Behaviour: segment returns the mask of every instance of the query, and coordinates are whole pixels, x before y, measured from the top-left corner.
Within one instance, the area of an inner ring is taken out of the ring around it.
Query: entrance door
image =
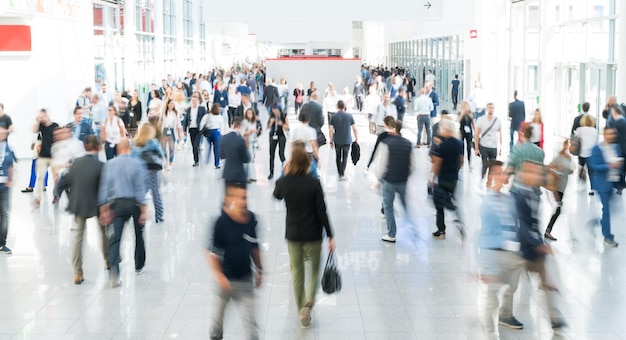
[[[606,125],[606,121],[602,115],[608,96],[612,94],[614,90],[614,83],[613,79],[615,79],[613,67],[609,64],[581,64],[582,69],[584,66],[585,74],[585,92],[584,101],[589,102],[590,104],[590,113],[596,117],[598,123],[596,127],[602,128]]]

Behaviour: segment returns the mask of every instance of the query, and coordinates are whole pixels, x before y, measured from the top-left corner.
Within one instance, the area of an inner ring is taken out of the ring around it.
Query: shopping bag
[[[321,285],[322,283],[322,288],[325,293],[330,294],[341,291],[342,286],[341,277],[336,264],[336,259],[333,251],[328,256],[328,258],[324,270]]]

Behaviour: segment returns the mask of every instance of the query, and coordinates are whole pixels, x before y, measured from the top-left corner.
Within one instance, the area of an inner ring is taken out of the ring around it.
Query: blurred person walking
[[[7,254],[12,254],[12,250],[7,245],[8,230],[10,218],[9,213],[10,213],[11,189],[13,182],[14,163],[18,160],[8,144],[7,139],[12,130],[5,127],[0,127],[0,210],[0,253]]]
[[[436,148],[432,148],[431,154],[432,164],[431,173],[432,175],[429,181],[429,186],[433,187],[433,198],[436,210],[436,221],[437,231],[432,234],[434,238],[445,239],[446,233],[445,217],[444,212],[446,208],[456,212],[456,217],[455,222],[463,240],[465,236],[464,228],[461,221],[460,214],[454,202],[454,194],[457,184],[459,178],[458,173],[462,166],[464,161],[463,148],[463,143],[454,136],[456,128],[453,121],[446,119],[442,119],[438,122],[441,141]]]
[[[72,260],[74,273],[74,284],[80,284],[84,281],[83,268],[83,242],[87,219],[98,215],[98,195],[101,179],[101,174],[104,163],[98,160],[99,144],[97,137],[93,135],[85,137],[84,146],[87,154],[74,160],[66,176],[69,200],[68,209],[70,213],[74,214],[74,235]],[[109,268],[108,259],[108,242],[105,225],[99,224],[103,257],[107,268]]]
[[[548,167],[549,175],[548,185],[551,190],[557,206],[549,222],[544,234],[544,238],[554,241],[558,240],[551,234],[554,225],[557,219],[560,215],[563,202],[563,198],[568,182],[569,175],[573,173],[575,169],[575,165],[571,160],[571,156],[568,152],[569,145],[569,141],[567,138],[563,143],[560,153],[552,160]]]
[[[213,270],[217,284],[217,299],[214,312],[211,318],[210,335],[211,340],[223,340],[224,317],[226,306],[231,299],[241,304],[248,339],[254,340],[259,339],[258,326],[256,322],[254,296],[254,286],[258,287],[262,286],[262,274],[263,268],[258,243],[257,228],[258,222],[254,213],[248,210],[247,203],[247,191],[244,183],[227,182],[225,191],[223,208],[220,216],[215,223],[210,244],[206,253],[207,262]],[[255,269],[253,273],[251,262],[254,262]]]
[[[135,240],[135,272],[138,276],[143,272],[146,259],[145,246],[143,235],[147,214],[145,199],[146,192],[145,188],[146,168],[144,162],[130,156],[130,144],[128,138],[122,138],[118,145],[119,156],[107,162],[103,168],[98,195],[99,217],[101,224],[107,225],[108,245],[109,269],[109,283],[112,289],[121,285],[119,266],[119,255],[122,234],[125,223],[132,217],[134,222]]]
[[[133,141],[132,153],[132,157],[141,160],[144,164],[144,170],[140,173],[145,174],[144,183],[145,194],[151,190],[155,213],[155,219],[156,223],[164,222],[164,209],[160,193],[160,177],[164,156],[160,143],[157,137],[157,132],[155,128],[152,124],[143,124],[139,129],[137,135]]]
[[[587,161],[587,165],[591,171],[591,189],[598,192],[602,205],[602,215],[601,220],[602,234],[604,238],[604,245],[610,247],[617,247],[618,243],[614,240],[614,236],[611,231],[611,212],[610,201],[614,188],[620,183],[621,170],[623,167],[624,159],[619,146],[616,142],[617,138],[617,132],[611,128],[604,128],[604,141],[594,146],[592,150],[591,156]]]
[[[513,298],[518,286],[519,280],[525,261],[520,255],[520,243],[518,237],[517,215],[515,202],[511,196],[502,192],[502,188],[509,183],[509,174],[505,171],[502,161],[493,160],[490,165],[488,183],[491,183],[480,205],[481,226],[478,237],[478,242],[480,250],[479,262],[480,266],[480,278],[487,285],[486,294],[485,313],[483,319],[483,323],[489,339],[500,339],[494,314],[498,313],[498,324],[514,329],[523,329],[523,324],[517,320],[513,314]],[[503,284],[507,287],[501,300],[501,305],[498,297]]]
[[[560,294],[555,282],[559,282],[557,269],[553,268],[555,259],[547,259],[547,256],[554,255],[551,246],[545,243],[538,229],[538,223],[540,202],[539,189],[545,180],[544,165],[533,161],[524,161],[516,175],[520,180],[515,184],[516,189],[512,194],[515,199],[519,229],[518,234],[522,256],[526,260],[525,267],[527,271],[539,274],[542,289],[545,293],[549,316],[552,324],[552,328],[556,330],[567,326],[557,305],[557,295]],[[547,261],[551,261],[552,265],[548,266]]]
[[[329,250],[332,254],[335,250],[334,236],[327,213],[323,190],[319,180],[308,175],[311,160],[304,148],[294,148],[288,165],[285,170],[285,176],[277,180],[273,194],[275,198],[280,200],[284,199],[287,207],[285,236],[287,243],[293,280],[293,287],[301,328],[309,328],[311,323],[311,310],[315,303],[316,292],[319,282],[319,275],[321,251],[324,231],[329,239]],[[307,259],[311,266],[311,275],[307,280],[305,290],[305,263]]]

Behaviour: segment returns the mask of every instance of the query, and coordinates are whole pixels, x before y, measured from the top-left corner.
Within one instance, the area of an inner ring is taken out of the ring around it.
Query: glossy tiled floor
[[[483,339],[479,319],[482,287],[475,277],[475,252],[473,238],[477,229],[480,195],[478,166],[472,171],[465,167],[458,194],[470,234],[469,242],[462,244],[458,235],[451,230],[446,240],[435,240],[429,235],[434,229],[434,209],[426,194],[425,185],[429,166],[426,149],[415,149],[421,165],[409,184],[409,215],[399,211],[398,242],[394,245],[379,241],[386,227],[379,212],[380,200],[370,178],[364,175],[364,160],[355,167],[348,165],[347,182],[336,182],[334,161],[328,147],[321,148],[323,181],[331,220],[337,235],[338,258],[343,279],[343,291],[334,295],[319,294],[310,330],[299,329],[292,296],[287,252],[284,240],[284,203],[271,199],[273,184],[263,179],[267,176],[267,143],[265,134],[256,163],[259,181],[249,187],[249,206],[260,218],[260,233],[265,271],[265,285],[257,290],[256,303],[260,335],[268,339]],[[165,224],[150,223],[146,227],[147,263],[144,275],[136,276],[132,270],[133,238],[127,227],[122,246],[122,288],[112,289],[107,286],[107,273],[99,253],[99,235],[94,221],[90,221],[85,251],[85,283],[74,286],[71,262],[71,218],[63,211],[64,199],[58,207],[50,205],[50,196],[38,210],[31,207],[31,195],[13,191],[9,244],[15,254],[0,257],[0,339],[207,339],[215,282],[203,256],[212,220],[218,215],[222,187],[218,172],[211,166],[191,168],[191,150],[179,151],[173,171],[164,175]],[[570,327],[555,335],[550,328],[542,293],[537,287],[537,280],[524,275],[515,300],[515,315],[526,325],[523,331],[500,330],[504,339],[617,339],[626,337],[626,271],[624,246],[614,249],[604,249],[598,228],[585,223],[599,215],[600,207],[597,198],[590,196],[573,180],[566,194],[564,212],[553,233],[560,240],[554,244],[564,287],[563,309]],[[229,306],[224,334],[226,339],[244,339],[238,308]],[[620,196],[614,198],[614,229],[617,241],[626,241],[624,204]],[[357,117],[365,160],[374,139],[366,134],[365,121]],[[21,161],[18,166],[16,190],[26,185],[30,161]],[[544,194],[543,225],[547,222],[551,208]],[[415,127],[415,116],[408,116],[406,125]],[[407,130],[404,134],[414,142],[415,132]]]

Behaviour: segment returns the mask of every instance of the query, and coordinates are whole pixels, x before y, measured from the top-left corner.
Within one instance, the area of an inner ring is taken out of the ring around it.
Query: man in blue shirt
[[[147,214],[145,200],[145,178],[146,164],[140,159],[131,157],[129,140],[123,137],[118,145],[118,156],[105,164],[102,171],[98,195],[98,202],[101,224],[108,225],[109,245],[108,249],[110,270],[109,274],[111,287],[118,287],[122,283],[119,278],[119,252],[123,228],[126,222],[133,217],[136,241],[135,258],[135,271],[138,275],[143,272],[146,258],[143,231]]]
[[[430,114],[430,118],[435,118],[437,115],[437,108],[439,105],[439,97],[437,93],[433,88],[433,85],[427,82],[425,88],[427,96],[430,97],[433,103],[433,108]]]
[[[457,109],[458,100],[458,96],[460,83],[458,74],[454,75],[454,80],[451,81],[450,90],[451,95],[453,104],[453,110]]]
[[[91,124],[90,124],[83,119],[83,109],[80,107],[75,107],[73,112],[74,120],[65,126],[71,129],[72,137],[81,141],[84,142],[86,137],[90,135],[94,135],[95,133]]]
[[[6,242],[8,233],[9,216],[10,206],[11,188],[13,180],[13,164],[15,163],[16,159],[13,152],[9,147],[6,140],[10,132],[10,130],[4,127],[0,127],[0,253],[7,254],[12,254],[12,250],[6,246]]]
[[[478,243],[481,250],[479,259],[481,280],[487,284],[485,311],[483,323],[489,338],[499,338],[494,316],[500,304],[498,294],[503,285],[507,286],[502,299],[502,305],[499,312],[498,323],[511,329],[522,329],[524,325],[513,316],[513,298],[518,286],[520,276],[525,260],[519,255],[519,241],[517,236],[518,228],[516,219],[517,215],[514,201],[510,196],[501,192],[502,187],[509,183],[509,174],[505,171],[502,161],[494,160],[490,163],[488,183],[493,183],[483,198],[480,208],[481,226],[478,238]]]
[[[397,118],[398,121],[402,122],[406,111],[404,95],[405,95],[405,90],[402,86],[398,91],[398,95],[395,98],[393,102],[396,108]]]
[[[250,212],[247,207],[247,192],[244,183],[227,183],[225,193],[222,213],[215,223],[211,243],[206,254],[207,261],[212,268],[218,285],[215,312],[211,317],[210,339],[223,339],[224,312],[228,303],[231,298],[243,305],[245,326],[247,327],[248,339],[259,339],[257,325],[255,319],[255,309],[253,289],[255,283],[258,288],[262,283],[262,267],[257,235],[257,221],[254,213]],[[251,264],[252,260],[255,266],[254,281]]]

